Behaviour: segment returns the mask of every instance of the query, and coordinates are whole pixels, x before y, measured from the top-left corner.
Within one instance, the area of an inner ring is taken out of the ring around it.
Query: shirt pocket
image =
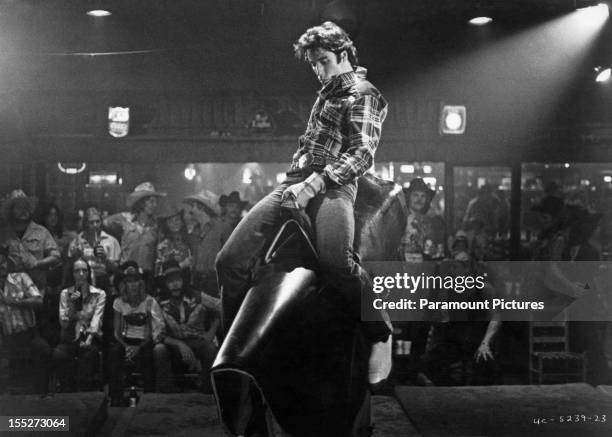
[[[333,100],[327,100],[324,104],[319,115],[319,119],[324,126],[331,128],[336,128],[340,125],[343,115],[344,110],[342,102]]]
[[[42,240],[33,238],[23,240],[23,244],[27,250],[31,253],[35,255],[42,255],[43,251],[43,244]]]

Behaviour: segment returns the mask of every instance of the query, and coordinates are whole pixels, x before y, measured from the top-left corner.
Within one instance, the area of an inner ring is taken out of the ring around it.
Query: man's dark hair
[[[343,51],[347,51],[348,60],[353,67],[356,67],[358,62],[357,54],[357,50],[349,36],[341,27],[331,21],[327,21],[320,25],[308,29],[293,45],[295,56],[299,59],[305,60],[306,56],[307,50],[311,49],[315,50],[319,48],[335,53],[338,61],[340,60],[340,55]]]

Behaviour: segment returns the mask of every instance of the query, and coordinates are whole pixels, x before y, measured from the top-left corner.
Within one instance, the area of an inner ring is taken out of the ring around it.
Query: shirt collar
[[[367,71],[364,67],[358,67],[353,71],[349,71],[338,75],[334,77],[321,88],[319,95],[324,99],[332,95],[341,94],[349,90],[355,86],[358,80],[365,80]]]

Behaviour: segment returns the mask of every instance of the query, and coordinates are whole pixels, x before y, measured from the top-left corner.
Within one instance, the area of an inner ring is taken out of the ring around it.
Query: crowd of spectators
[[[6,352],[10,367],[25,355],[31,368],[25,386],[43,395],[51,395],[57,391],[90,391],[108,385],[112,404],[125,404],[124,390],[128,384],[141,383],[145,391],[173,392],[185,387],[185,374],[201,376],[190,380],[191,385],[206,392],[212,391],[208,374],[219,344],[220,334],[220,302],[214,266],[215,256],[241,218],[246,204],[236,191],[220,199],[213,193],[205,191],[185,197],[179,207],[164,203],[165,193],[157,191],[150,182],[139,184],[127,198],[126,211],[105,217],[95,205],[84,208],[79,229],[69,230],[64,226],[62,211],[54,204],[39,206],[37,200],[19,189],[12,191],[2,204],[0,242],[0,348]]]
[[[127,210],[106,217],[94,204],[84,209],[78,229],[66,229],[61,209],[53,204],[39,206],[35,198],[15,189],[2,204],[0,234],[0,346],[10,359],[27,351],[29,358],[29,385],[42,395],[59,391],[92,390],[108,385],[112,403],[124,404],[124,390],[137,376],[145,391],[170,392],[182,389],[182,374],[200,375],[191,382],[204,391],[211,391],[208,373],[221,339],[219,294],[214,259],[249,205],[235,192],[219,197],[206,190],[184,197],[180,205],[169,205],[150,182],[139,184],[127,198]],[[508,230],[509,203],[484,185],[468,203],[455,232],[450,237],[443,218],[429,209],[437,193],[418,177],[404,191],[409,216],[398,254],[414,274],[440,273],[442,267],[454,274],[476,274],[488,261],[507,260],[509,254],[495,245]],[[505,346],[499,337],[501,321],[497,314],[472,314],[467,318],[443,312],[428,321],[395,324],[396,355],[412,354],[414,384],[449,384],[500,383],[498,359]],[[526,259],[542,261],[600,261],[601,251],[596,240],[601,215],[584,206],[570,204],[559,193],[547,195],[526,212],[538,218],[539,230],[526,249]],[[598,383],[611,380],[604,349],[607,323],[571,323],[571,348],[586,353],[589,364],[588,382]]]

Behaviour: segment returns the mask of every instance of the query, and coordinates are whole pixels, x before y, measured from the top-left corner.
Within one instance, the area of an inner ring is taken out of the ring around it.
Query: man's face
[[[179,274],[172,274],[165,280],[166,286],[171,296],[176,298],[181,296],[183,291],[183,277]]]
[[[427,196],[425,192],[421,191],[415,191],[410,192],[409,204],[410,208],[413,212],[421,213],[424,209],[427,200]]]
[[[29,203],[25,200],[17,200],[13,205],[13,219],[18,222],[29,222],[31,218],[31,213]]]
[[[156,197],[152,196],[147,198],[146,198],[144,202],[144,210],[145,214],[149,215],[153,215],[154,214],[156,210],[158,205],[158,201]]]
[[[324,84],[335,76],[353,70],[348,60],[346,52],[343,52],[339,55],[340,59],[339,61],[335,53],[321,48],[315,49],[308,49],[306,55],[307,59],[319,81]]]
[[[241,215],[241,211],[242,209],[240,204],[236,203],[227,203],[226,206],[226,213],[227,217],[231,219],[233,221],[237,221],[240,219]]]

